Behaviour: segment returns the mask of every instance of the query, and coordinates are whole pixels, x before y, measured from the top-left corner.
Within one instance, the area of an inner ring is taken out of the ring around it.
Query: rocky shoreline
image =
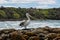
[[[26,30],[22,29],[23,30],[10,29],[6,29],[0,30],[0,40],[60,40],[60,28],[52,28],[47,27],[43,28],[39,28]]]

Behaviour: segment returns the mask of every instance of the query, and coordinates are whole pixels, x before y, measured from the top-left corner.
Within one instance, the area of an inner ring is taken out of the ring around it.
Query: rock
[[[60,40],[60,28],[50,28],[46,27],[48,28],[37,28],[30,30],[20,30],[10,29],[6,29],[0,30],[0,40]]]
[[[5,30],[1,30],[0,33],[2,34],[3,33],[7,34],[17,30],[13,29],[3,29]]]
[[[3,39],[0,35],[0,40],[4,40]]]
[[[48,38],[48,40],[51,40],[55,38],[56,37],[56,33],[50,33],[44,37]]]
[[[51,30],[52,33],[60,33],[60,28],[53,28],[55,29]]]
[[[9,34],[3,34],[1,35],[2,39],[3,40],[8,40],[9,38]]]
[[[28,32],[26,33],[25,34],[25,35],[32,36],[36,36],[38,35],[32,32]]]
[[[29,40],[39,40],[39,37],[37,36],[33,36],[28,39]]]
[[[27,35],[23,35],[23,37],[27,40],[28,40],[29,36]]]
[[[43,27],[49,29],[51,27],[48,26]]]
[[[11,40],[27,40],[22,36],[24,35],[22,35],[16,31],[11,33],[10,32],[10,36]]]
[[[45,32],[41,29],[36,29],[33,31],[32,32],[36,34],[42,33]]]
[[[60,40],[60,37],[57,37],[52,40]]]
[[[39,36],[40,40],[44,40],[45,38],[45,34],[41,33],[37,36]]]

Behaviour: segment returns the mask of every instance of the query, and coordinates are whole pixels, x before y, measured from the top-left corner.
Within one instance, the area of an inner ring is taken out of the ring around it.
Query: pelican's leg
[[[25,26],[25,29],[27,29],[27,26]]]

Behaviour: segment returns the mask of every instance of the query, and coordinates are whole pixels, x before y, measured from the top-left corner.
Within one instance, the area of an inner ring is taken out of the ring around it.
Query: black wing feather
[[[19,26],[23,26],[24,24],[24,22],[22,22],[22,24],[21,22]]]

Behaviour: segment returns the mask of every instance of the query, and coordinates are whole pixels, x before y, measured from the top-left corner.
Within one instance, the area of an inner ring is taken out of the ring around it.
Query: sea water
[[[48,26],[52,28],[60,28],[60,20],[31,20],[29,26],[28,24],[27,28],[36,28]],[[20,21],[0,21],[0,29],[22,29],[25,28],[18,25],[22,22]]]

